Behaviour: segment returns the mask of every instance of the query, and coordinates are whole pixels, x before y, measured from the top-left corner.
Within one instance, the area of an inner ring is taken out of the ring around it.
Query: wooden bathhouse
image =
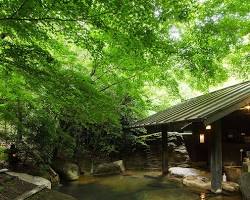
[[[165,176],[168,172],[168,159],[167,155],[168,147],[168,133],[173,131],[180,132],[191,131],[191,138],[188,143],[190,157],[193,162],[206,161],[210,164],[211,178],[211,188],[213,192],[220,192],[222,187],[222,173],[225,165],[241,165],[243,157],[250,156],[250,80],[242,83],[238,84],[222,89],[203,95],[187,100],[179,104],[157,113],[130,126],[130,128],[146,128],[149,133],[160,132],[162,133],[162,172]]]

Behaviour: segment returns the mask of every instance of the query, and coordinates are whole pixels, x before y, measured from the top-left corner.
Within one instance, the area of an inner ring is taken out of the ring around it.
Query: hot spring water
[[[178,183],[170,182],[165,179],[155,178],[148,178],[141,176],[122,176],[100,177],[82,176],[79,181],[67,183],[58,188],[59,191],[73,196],[79,200],[239,200],[241,199],[239,195],[232,195],[216,196],[213,194],[199,191],[194,191],[187,188]]]

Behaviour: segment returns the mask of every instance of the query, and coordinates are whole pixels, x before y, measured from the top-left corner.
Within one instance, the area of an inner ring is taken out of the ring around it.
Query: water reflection
[[[240,200],[240,196],[215,196],[212,194],[199,191],[192,191],[182,185],[183,184],[168,181],[167,179],[155,178],[146,178],[142,176],[137,176],[134,175],[130,176],[115,176],[99,178],[95,177],[88,176],[84,176],[78,181],[65,184],[59,188],[59,191],[73,196],[79,200]]]

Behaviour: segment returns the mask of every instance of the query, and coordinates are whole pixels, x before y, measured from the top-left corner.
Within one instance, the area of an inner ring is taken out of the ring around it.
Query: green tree
[[[164,88],[170,97],[166,104],[170,104],[170,100],[181,97],[179,83],[188,83],[192,88],[205,92],[211,87],[223,82],[232,74],[242,79],[249,80],[249,4],[238,0],[232,1],[195,1],[187,0],[177,1],[173,0],[169,1],[154,0],[148,1],[113,0],[109,1],[95,0],[64,1],[48,0],[5,0],[0,2],[0,99],[1,119],[16,127],[18,139],[25,139],[43,149],[52,157],[55,149],[60,150],[67,146],[67,154],[72,155],[81,146],[88,150],[95,148],[95,154],[102,154],[109,155],[114,152],[122,151],[119,147],[122,140],[123,127],[137,118],[146,115],[148,109],[152,107],[148,90],[151,86]]]

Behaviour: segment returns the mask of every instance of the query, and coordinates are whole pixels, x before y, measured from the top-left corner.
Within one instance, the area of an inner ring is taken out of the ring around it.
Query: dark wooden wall
[[[227,116],[221,119],[222,129],[222,157],[224,165],[241,165],[240,156],[240,149],[244,149],[243,156],[246,156],[246,151],[250,151],[250,143],[245,143],[244,137],[250,137],[250,111],[244,110],[241,110],[234,112]],[[199,140],[199,134],[205,132],[204,127],[196,123],[193,128],[193,135],[184,137],[187,148],[192,162],[207,162],[208,166],[210,162],[210,150],[211,134],[213,130],[209,131],[206,131],[205,136],[205,143],[200,145]],[[242,133],[246,134],[243,137]]]

